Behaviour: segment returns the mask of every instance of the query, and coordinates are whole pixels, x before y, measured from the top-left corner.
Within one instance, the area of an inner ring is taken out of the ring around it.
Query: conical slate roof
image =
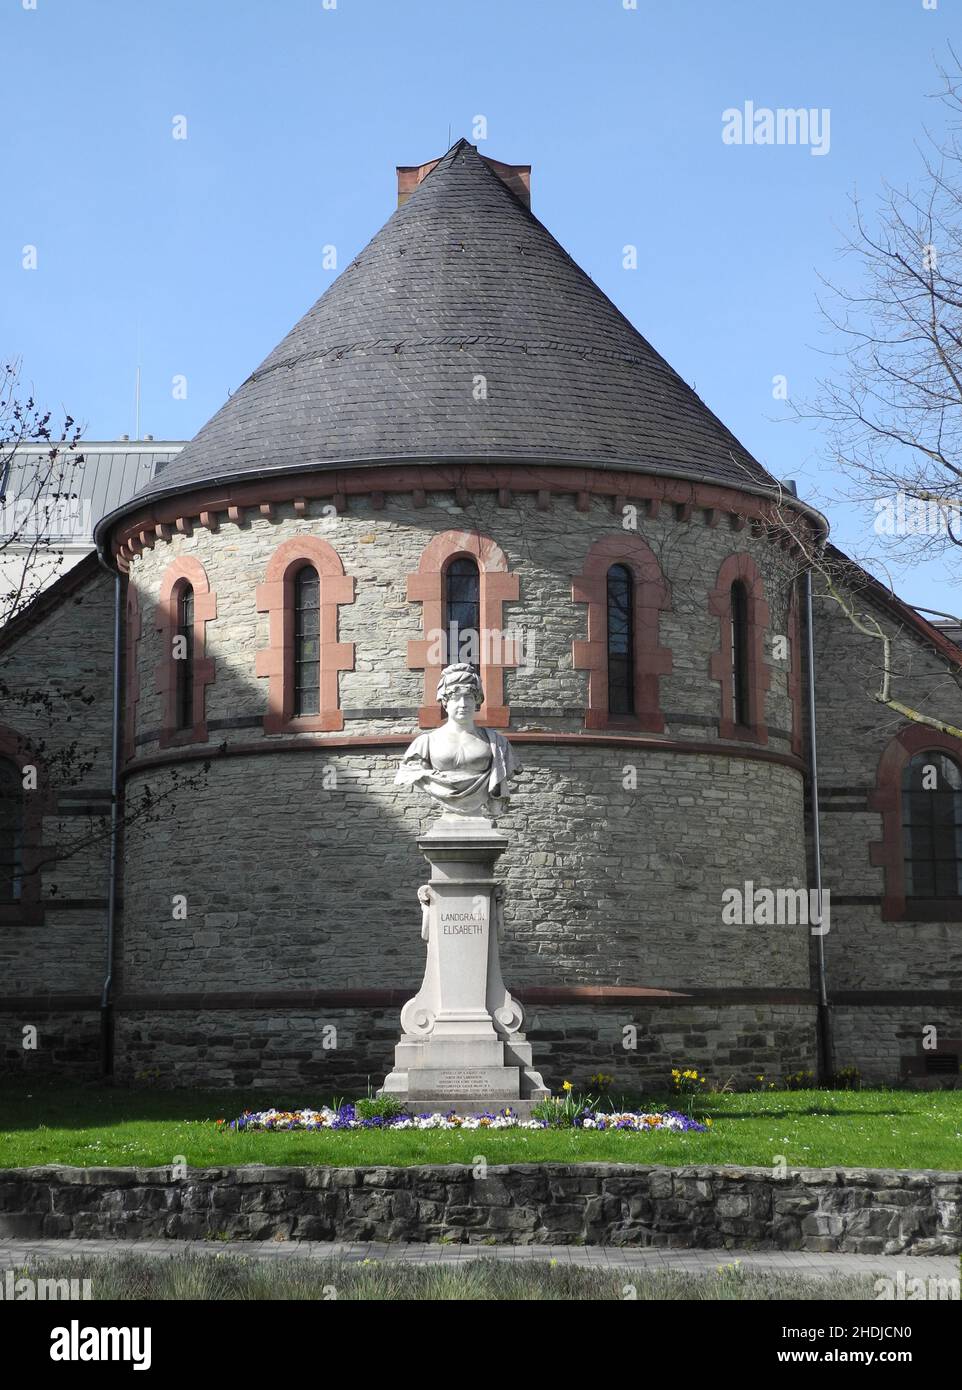
[[[534,461],[624,467],[758,487],[774,481],[578,266],[468,142],[455,144],[359,255],[175,460],[140,493],[137,500],[257,474],[391,461]],[[478,377],[485,378],[487,398],[478,400]]]

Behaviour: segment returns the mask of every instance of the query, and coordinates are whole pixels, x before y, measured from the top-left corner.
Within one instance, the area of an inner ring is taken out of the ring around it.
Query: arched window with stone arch
[[[962,742],[952,736],[918,724],[903,728],[889,743],[880,758],[875,789],[869,799],[869,808],[881,814],[882,838],[870,845],[870,862],[884,871],[883,920],[962,920]]]
[[[338,672],[354,669],[354,644],[338,640],[338,607],[354,602],[354,579],[346,574],[339,554],[328,542],[312,535],[297,535],[279,544],[268,563],[265,582],[256,587],[256,609],[268,614],[268,646],[256,654],[255,675],[268,678],[268,708],[263,725],[266,733],[333,732],[343,730],[344,720],[339,701]]]
[[[660,613],[669,606],[667,586],[655,556],[645,541],[637,534],[623,533],[598,539],[586,555],[582,573],[572,579],[572,601],[587,604],[587,639],[572,641],[572,667],[588,672],[585,729],[619,728],[662,733],[665,727],[660,700],[660,677],[672,671],[672,651],[660,645]]]
[[[902,778],[902,814],[905,899],[962,899],[962,772],[958,761],[943,750],[929,748],[914,754],[905,765]]]
[[[453,616],[458,634],[476,625],[480,650],[470,664],[479,666],[485,699],[477,721],[483,727],[508,728],[511,714],[505,702],[504,671],[519,664],[519,644],[505,617],[504,605],[519,600],[519,575],[510,572],[507,557],[492,538],[475,532],[448,531],[436,534],[423,549],[417,571],[407,576],[407,600],[421,604],[422,637],[408,642],[407,662],[409,669],[424,671],[423,702],[418,711],[420,728],[433,728],[443,722],[444,715],[436,700],[438,679],[451,650],[449,624]]]
[[[217,616],[217,599],[210,586],[205,568],[194,556],[179,556],[164,570],[157,607],[156,626],[160,642],[160,659],[156,669],[156,688],[162,699],[160,747],[207,741],[206,688],[215,678],[214,661],[207,656],[206,625]]]
[[[771,617],[761,573],[753,557],[744,551],[727,556],[720,567],[714,588],[709,595],[709,611],[719,621],[719,646],[709,659],[709,676],[719,684],[719,738],[764,744],[768,742],[765,701],[772,677],[765,659],[764,641]]]

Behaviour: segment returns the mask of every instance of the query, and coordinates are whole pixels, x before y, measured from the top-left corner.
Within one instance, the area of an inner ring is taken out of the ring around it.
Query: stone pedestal
[[[417,891],[422,907],[422,938],[427,942],[427,958],[422,988],[401,1010],[402,1037],[395,1050],[395,1065],[378,1094],[398,1096],[416,1111],[457,1109],[461,1113],[511,1105],[528,1110],[531,1102],[549,1094],[538,1072],[533,1070],[531,1048],[522,1031],[523,1010],[504,985],[499,962],[499,939],[502,917],[503,888],[493,876],[495,863],[509,842],[487,818],[444,814],[418,843],[431,868],[431,879]]]

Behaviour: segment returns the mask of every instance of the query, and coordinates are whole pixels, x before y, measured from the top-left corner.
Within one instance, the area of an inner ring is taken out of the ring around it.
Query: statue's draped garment
[[[395,784],[411,785],[429,776],[436,782],[447,783],[447,789],[435,787],[432,792],[442,803],[456,809],[477,800],[482,792],[493,798],[498,798],[505,783],[520,767],[520,762],[509,741],[495,730],[483,728],[476,730],[477,735],[488,742],[491,760],[485,770],[479,772],[468,768],[439,768],[431,759],[431,733],[423,733],[412,742],[405,753],[395,778]]]

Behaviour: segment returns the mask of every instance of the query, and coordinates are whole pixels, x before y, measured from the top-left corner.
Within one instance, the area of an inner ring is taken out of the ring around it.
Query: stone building
[[[95,528],[98,546],[0,635],[3,800],[2,1019],[4,1066],[184,1084],[264,1085],[279,1099],[315,1100],[380,1083],[391,1062],[400,1006],[420,984],[424,950],[416,891],[425,867],[415,842],[434,812],[392,779],[413,732],[439,723],[436,677],[455,651],[479,665],[486,697],[480,721],[507,733],[525,764],[509,809],[503,971],[525,1006],[536,1060],[550,1085],[604,1071],[632,1090],[663,1086],[670,1066],[688,1063],[736,1083],[854,1065],[868,1081],[952,1081],[962,1047],[962,745],[877,703],[879,647],[817,591],[812,625],[819,791],[812,797],[804,546],[824,533],[824,519],[776,483],[561,248],[529,210],[529,168],[498,164],[461,140],[440,161],[399,171],[399,206],[385,226],[189,445]],[[959,724],[958,648],[916,613],[859,572],[858,601],[894,640],[897,698]],[[820,922],[803,911],[820,872],[831,901]],[[55,706],[17,697],[39,683]]]

